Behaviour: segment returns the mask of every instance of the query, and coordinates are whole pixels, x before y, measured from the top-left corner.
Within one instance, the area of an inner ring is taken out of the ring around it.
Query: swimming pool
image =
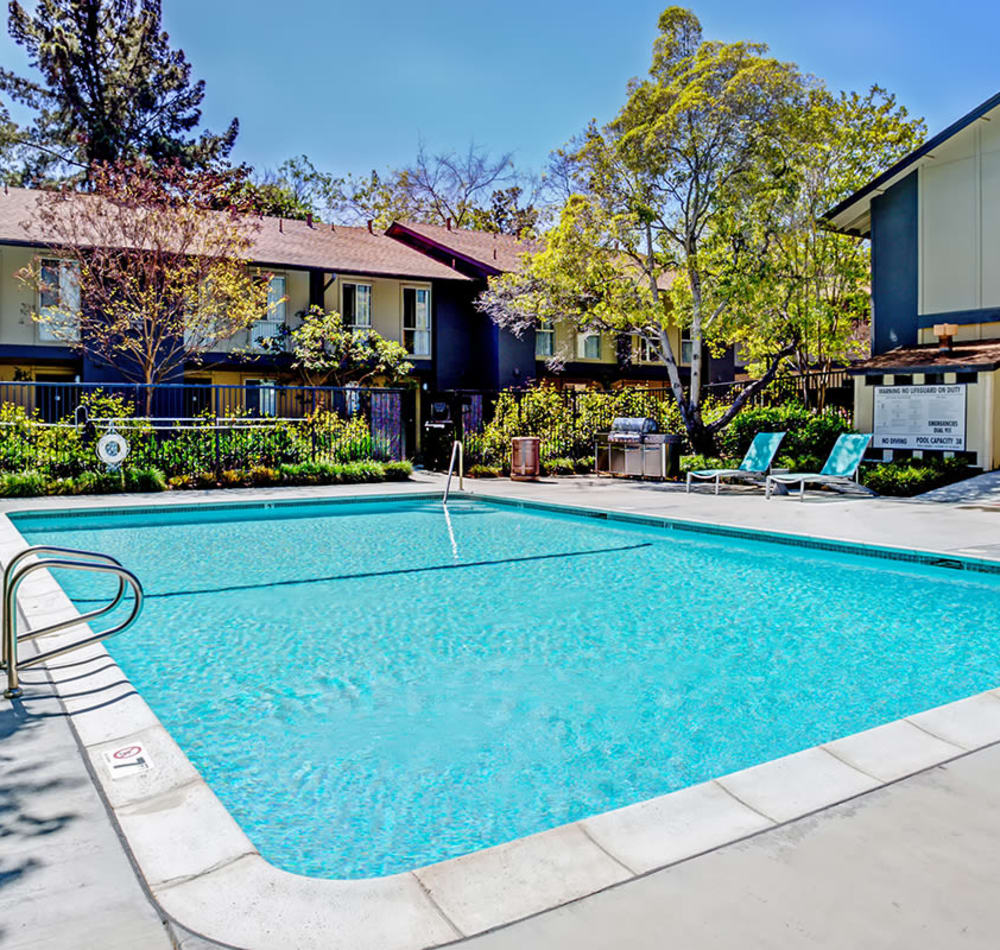
[[[446,516],[439,501],[413,501],[212,507],[11,516],[26,539],[108,551],[138,571],[148,591],[147,609],[138,627],[107,647],[265,857],[289,871],[332,877],[368,877],[413,868],[677,789],[997,685],[998,577],[804,547],[455,499]],[[70,596],[95,595],[75,577],[60,577]]]

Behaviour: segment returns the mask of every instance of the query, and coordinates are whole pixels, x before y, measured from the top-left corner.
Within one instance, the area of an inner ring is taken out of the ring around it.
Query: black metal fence
[[[607,391],[546,387],[498,392],[455,390],[436,394],[430,399],[442,402],[452,426],[424,439],[429,465],[440,464],[442,453],[446,459],[451,437],[463,439],[469,464],[501,464],[509,452],[509,438],[515,435],[538,435],[543,458],[586,459],[593,454],[596,434],[609,430],[616,416],[647,416],[656,419],[661,431],[684,434],[684,427],[672,391],[667,387],[643,389],[628,387]],[[850,424],[853,411],[853,383],[844,371],[781,377],[747,400],[746,407],[801,405],[815,412],[820,402],[825,410],[839,415]],[[706,386],[704,404],[706,417],[735,400],[751,383],[737,381]]]
[[[253,380],[241,385],[224,385],[192,383],[151,385],[131,383],[0,381],[0,403],[20,406],[43,422],[74,421],[77,407],[99,396],[115,398],[130,408],[129,415],[174,421],[208,417],[219,419],[249,418],[270,419],[304,419],[327,410],[348,416],[366,410],[374,394],[403,393],[398,389],[351,387],[315,387],[282,385],[266,380]]]
[[[101,467],[94,452],[99,437],[114,429],[129,442],[128,466],[157,468],[169,475],[313,462],[343,462],[367,459],[400,460],[408,455],[403,418],[406,390],[351,387],[218,386],[182,384],[152,387],[127,384],[0,382],[0,472],[41,471],[52,477],[70,476]]]

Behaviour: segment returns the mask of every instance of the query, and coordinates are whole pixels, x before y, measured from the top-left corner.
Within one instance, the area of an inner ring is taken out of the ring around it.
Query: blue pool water
[[[171,510],[14,517],[26,539],[110,552],[139,573],[148,593],[147,607],[138,627],[108,644],[109,650],[266,858],[290,871],[333,877],[367,877],[409,869],[648,798],[998,685],[1000,678],[1000,577],[990,575],[456,499],[446,515],[436,501]],[[60,582],[77,601],[95,596],[92,577],[63,575]]]

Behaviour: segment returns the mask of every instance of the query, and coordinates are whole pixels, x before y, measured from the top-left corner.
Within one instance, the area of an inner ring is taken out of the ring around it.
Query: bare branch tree
[[[188,363],[194,363],[267,315],[269,275],[256,271],[250,260],[257,220],[238,202],[230,174],[186,170],[176,163],[158,167],[144,162],[96,166],[91,171],[94,193],[81,195],[66,188],[40,193],[31,219],[21,222],[27,239],[47,247],[17,276],[38,291],[39,306],[31,317],[46,327],[50,335],[116,368],[126,380],[152,385],[177,380]],[[152,394],[149,390],[146,411],[150,411]]]

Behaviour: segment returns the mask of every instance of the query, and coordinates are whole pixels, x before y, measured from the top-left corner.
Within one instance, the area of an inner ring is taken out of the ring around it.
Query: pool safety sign
[[[152,761],[147,750],[140,743],[131,743],[117,749],[105,752],[104,757],[110,769],[112,778],[116,780],[149,771],[152,767]]]
[[[967,389],[966,385],[923,385],[919,386],[874,386],[874,429],[872,446],[876,448],[960,451],[966,448],[966,423]]]

